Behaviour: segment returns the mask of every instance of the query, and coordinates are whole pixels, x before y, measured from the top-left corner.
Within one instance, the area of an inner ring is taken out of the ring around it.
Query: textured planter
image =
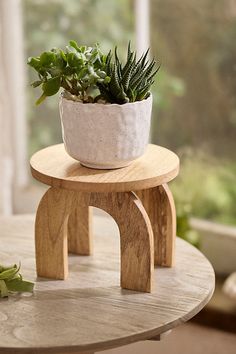
[[[113,104],[89,103],[85,104],[66,99],[61,95],[59,105],[61,118],[63,139],[66,151],[72,157],[88,167],[100,169],[110,169],[123,167],[128,165],[143,154],[148,143],[150,127],[152,103],[152,96],[145,100],[132,103],[127,103],[123,105]]]

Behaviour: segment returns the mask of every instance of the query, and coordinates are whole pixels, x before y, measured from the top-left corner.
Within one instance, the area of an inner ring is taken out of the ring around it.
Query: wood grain
[[[173,330],[168,330],[168,331],[158,335],[159,336],[156,336],[147,340],[151,341],[160,341],[170,334],[172,331]]]
[[[73,204],[72,193],[65,193],[65,191],[61,189],[50,188],[45,194],[41,200],[37,210],[35,225],[35,238],[36,260],[36,267],[38,276],[56,279],[65,279],[68,275],[68,262],[67,229],[67,225],[69,214],[72,209]]]
[[[151,188],[168,182],[177,176],[179,169],[179,160],[176,154],[162,147],[150,144],[143,156],[136,160],[131,165],[121,169],[109,170],[99,170],[83,167],[80,163],[69,156],[66,152],[63,144],[58,144],[47,148],[40,151],[33,155],[30,162],[31,166],[31,170],[33,177],[43,183],[56,187],[87,192],[120,192],[137,190]]]
[[[119,284],[120,271],[119,236],[119,231],[112,219],[94,217],[95,238],[94,243],[95,254],[87,257],[70,255],[69,260],[70,275],[67,281],[43,280],[36,278],[34,254],[34,216],[18,216],[0,219],[0,258],[2,263],[9,264],[21,261],[23,274],[25,278],[36,282],[34,296],[15,295],[7,300],[0,300],[0,354],[53,354],[94,352],[120,346],[154,337],[185,322],[201,310],[211,297],[214,287],[214,273],[210,264],[204,256],[196,249],[182,240],[177,239],[176,248],[176,266],[172,268],[157,268],[154,272],[154,279],[155,285],[152,293],[143,293],[120,289]]]
[[[154,255],[155,265],[166,266],[170,267],[174,265],[175,244],[176,230],[176,214],[174,200],[171,192],[167,184],[165,184],[154,188],[135,192],[142,202],[146,210],[148,215],[151,222],[152,227],[154,236]]]
[[[82,207],[77,205],[74,209],[69,216],[68,225],[68,247],[69,253],[80,255],[88,255],[92,254],[93,250],[92,226],[92,209],[88,206]]]
[[[101,208],[113,217],[117,224],[120,232],[121,268],[121,287],[125,289],[149,292],[152,290],[152,280],[154,268],[154,255],[153,234],[149,218],[142,204],[133,192],[127,192],[123,193],[91,193],[89,204],[95,207]]]
[[[81,210],[89,206],[93,206],[104,210],[114,218],[120,230],[121,248],[121,287],[129,290],[144,291],[150,292],[152,287],[152,276],[154,265],[153,235],[150,221],[144,208],[141,202],[133,192],[117,193],[83,193],[56,188],[51,187],[45,194],[40,203],[37,211],[35,231],[37,272],[38,276],[56,279],[66,279],[68,275],[68,252],[67,248],[68,226],[68,219],[71,214],[72,218],[70,229],[71,235],[73,232],[72,246],[70,242],[70,249],[77,246],[75,231],[75,224],[74,220],[77,216],[81,218]],[[88,220],[80,221],[81,224],[86,224]],[[80,213],[80,215],[75,215],[75,213]]]

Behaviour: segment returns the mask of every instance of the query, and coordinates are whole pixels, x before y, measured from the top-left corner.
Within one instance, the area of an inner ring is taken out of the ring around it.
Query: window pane
[[[236,185],[235,181],[236,169],[236,58],[235,38],[236,34],[236,1],[228,0],[183,0],[179,1],[167,0],[151,0],[151,42],[154,55],[161,60],[162,64],[160,75],[154,90],[155,103],[154,107],[152,141],[174,149],[181,157],[181,174],[172,185],[179,203],[185,205],[192,205],[194,215],[227,223],[236,223]]]

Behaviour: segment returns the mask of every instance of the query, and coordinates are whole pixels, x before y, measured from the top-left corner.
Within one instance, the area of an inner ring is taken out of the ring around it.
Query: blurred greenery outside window
[[[177,204],[177,210],[180,215],[188,213],[198,217],[230,224],[236,224],[236,164],[235,159],[236,139],[236,48],[234,44],[236,33],[236,2],[229,0],[183,0],[179,1],[167,0],[150,0],[150,29],[152,54],[161,61],[162,66],[153,89],[154,104],[153,111],[153,119],[151,139],[153,143],[160,144],[173,150],[181,157],[181,174],[171,185]],[[117,44],[122,55],[129,39],[134,42],[134,2],[130,0],[22,0],[25,32],[25,58],[56,46],[65,46],[69,39],[75,39],[81,44],[92,44],[98,41],[105,51]],[[53,96],[44,104],[36,108],[34,104],[37,93],[28,86],[27,90],[28,128],[28,155],[41,148],[61,141],[61,130],[57,106],[58,98]],[[32,70],[28,70],[28,83],[36,78]]]

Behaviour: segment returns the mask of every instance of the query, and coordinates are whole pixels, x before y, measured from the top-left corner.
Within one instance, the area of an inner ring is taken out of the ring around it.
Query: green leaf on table
[[[3,297],[7,297],[8,295],[8,290],[4,280],[0,280],[0,296]]]
[[[7,281],[7,280],[5,281],[7,288],[9,291],[18,292],[32,292],[34,287],[34,284],[31,282],[19,279],[18,277],[17,279],[15,279]]]
[[[20,268],[20,265],[18,268],[17,265],[14,265],[13,267],[3,270],[0,274],[0,280],[11,279],[15,276],[16,272],[17,274]]]
[[[0,297],[8,297],[10,291],[11,292],[32,292],[34,287],[34,283],[27,281],[23,280],[22,276],[19,272],[20,268],[20,264],[18,267],[15,263],[15,265],[8,267],[7,267],[0,265]]]

